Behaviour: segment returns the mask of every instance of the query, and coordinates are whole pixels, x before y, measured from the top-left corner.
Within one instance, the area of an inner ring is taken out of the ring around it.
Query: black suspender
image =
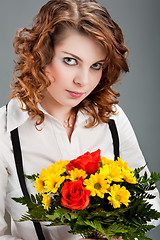
[[[24,175],[23,169],[22,156],[20,144],[18,130],[18,128],[17,128],[12,131],[11,132],[11,138],[13,147],[13,151],[16,165],[17,172],[21,188],[24,195],[25,196],[29,196],[29,194],[26,185]],[[45,238],[43,234],[41,226],[39,222],[33,222],[37,235],[38,239],[41,240],[45,240]]]
[[[114,155],[114,160],[118,160],[116,159],[120,156],[119,151],[119,140],[117,128],[114,120],[112,119],[110,119],[108,125],[109,123],[109,129],[110,129],[113,141]]]
[[[23,169],[22,156],[20,145],[20,143],[18,133],[18,129],[14,129],[16,130],[11,131],[11,137],[13,148],[13,150],[15,161],[17,172],[19,179],[20,185],[24,196],[29,196],[25,181]]]

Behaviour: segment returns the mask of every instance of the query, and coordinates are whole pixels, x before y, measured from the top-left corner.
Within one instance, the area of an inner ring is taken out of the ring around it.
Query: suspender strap
[[[24,175],[23,169],[22,156],[20,144],[18,130],[18,128],[17,128],[12,131],[11,132],[11,138],[13,147],[13,151],[15,160],[16,167],[19,180],[22,191],[24,196],[28,196],[29,198],[29,194],[26,185]],[[38,222],[33,222],[37,235],[39,240],[45,240],[40,223]]]
[[[109,129],[110,129],[113,141],[114,155],[115,156],[114,160],[118,160],[116,159],[120,156],[119,151],[119,140],[117,128],[114,120],[112,119],[110,119],[108,123],[109,125]]]
[[[11,137],[13,148],[14,155],[15,159],[15,161],[17,172],[19,179],[20,185],[24,196],[29,196],[25,181],[23,169],[22,156],[20,147],[20,143],[18,133],[18,129],[14,129],[16,130],[11,131]]]

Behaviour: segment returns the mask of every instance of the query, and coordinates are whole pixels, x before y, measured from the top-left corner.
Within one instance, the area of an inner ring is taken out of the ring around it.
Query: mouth
[[[80,98],[84,93],[83,92],[79,92],[71,91],[67,90],[67,91],[71,97],[76,98]]]

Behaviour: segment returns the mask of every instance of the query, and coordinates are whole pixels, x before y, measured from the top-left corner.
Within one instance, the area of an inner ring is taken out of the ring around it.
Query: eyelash
[[[100,63],[95,63],[97,64],[93,64],[92,67],[93,69],[99,71],[97,70],[101,70],[102,66],[102,64]],[[93,68],[94,65],[99,65],[99,67],[97,68]]]
[[[69,57],[65,57],[63,60],[64,63],[70,66],[74,66],[78,63],[76,59]],[[101,70],[102,66],[102,63],[96,63],[92,65],[93,70],[97,70],[95,71]],[[68,60],[72,60],[76,63],[72,64],[68,63]],[[100,66],[97,68],[93,67],[96,65]]]
[[[73,58],[67,57],[66,56],[63,60],[65,64],[72,66],[76,65],[77,63],[77,60]],[[70,60],[74,60],[75,63],[76,61],[76,64],[69,64],[67,61]]]

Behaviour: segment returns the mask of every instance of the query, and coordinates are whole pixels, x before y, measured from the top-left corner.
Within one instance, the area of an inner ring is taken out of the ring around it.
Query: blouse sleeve
[[[10,235],[4,235],[7,228],[7,224],[4,218],[5,212],[5,203],[7,187],[8,177],[7,169],[4,164],[2,160],[2,156],[0,156],[0,240],[22,240],[14,237]]]
[[[129,167],[133,169],[141,167],[145,165],[146,165],[146,164],[145,160],[141,151],[136,137],[132,127],[127,117],[121,108],[118,105],[117,110],[118,110],[118,114],[115,119],[119,136],[120,144],[120,157],[122,160],[127,162]],[[148,201],[153,205],[153,208],[160,212],[160,201],[158,189],[157,188],[150,193],[154,194],[156,197],[153,199]],[[154,221],[150,222],[156,226],[160,224],[160,218],[159,220]],[[141,173],[145,172],[145,170],[149,176],[150,172],[147,166],[146,166],[142,172]]]

